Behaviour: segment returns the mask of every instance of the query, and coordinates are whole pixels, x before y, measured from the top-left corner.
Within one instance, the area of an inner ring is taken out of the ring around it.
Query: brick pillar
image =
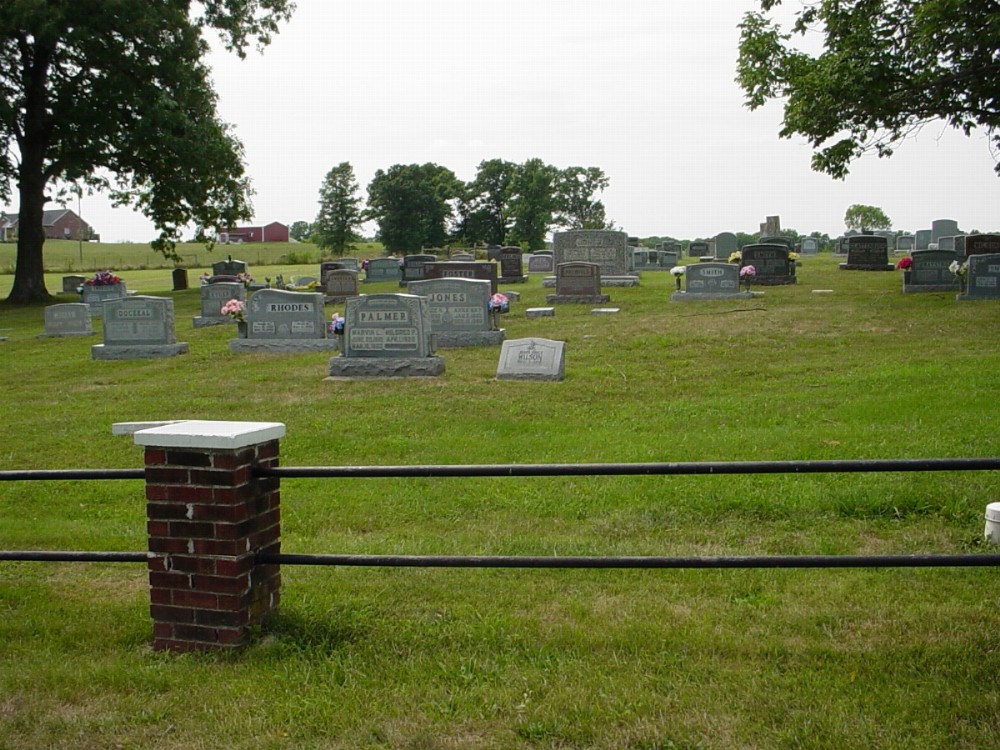
[[[249,640],[254,626],[278,605],[280,582],[279,565],[254,565],[257,552],[280,552],[280,495],[278,478],[253,478],[252,466],[277,466],[279,453],[278,439],[284,436],[284,424],[264,423],[186,421],[135,431],[135,443],[145,447],[149,572],[154,649],[176,651],[223,650],[241,647]]]

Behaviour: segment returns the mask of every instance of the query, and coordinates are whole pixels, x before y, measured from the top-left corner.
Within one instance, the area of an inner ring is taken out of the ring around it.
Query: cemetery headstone
[[[424,279],[424,266],[428,263],[437,261],[437,256],[430,254],[415,254],[403,257],[402,276],[399,285],[405,286],[411,281],[415,281]]]
[[[928,249],[932,238],[932,230],[923,229],[921,230],[917,230],[914,235],[914,243],[913,250],[924,250]]]
[[[100,285],[92,285],[84,284],[82,292],[82,302],[89,305],[92,316],[99,317],[103,314],[103,306],[105,302],[122,299],[128,296],[125,281],[116,283]]]
[[[92,327],[89,306],[83,303],[65,303],[47,306],[44,311],[45,332],[38,337],[66,337],[87,336],[96,334]]]
[[[539,338],[524,338],[505,341],[501,349],[496,375],[497,380],[563,381],[565,377],[565,342]]]
[[[739,250],[737,236],[730,232],[723,232],[715,236],[715,251],[714,258],[721,260],[728,260],[731,254]]]
[[[350,257],[343,257],[337,261],[344,268],[355,271],[360,272],[360,262],[358,258]]]
[[[566,262],[557,264],[556,269],[556,294],[546,296],[546,303],[551,304],[575,303],[580,304],[601,304],[610,301],[609,295],[601,294],[601,269],[598,264],[586,262]]]
[[[815,238],[809,237],[801,238],[800,245],[800,250],[803,255],[814,255],[819,253],[819,241]]]
[[[839,265],[840,270],[887,271],[895,270],[895,265],[889,263],[887,242],[886,238],[872,235],[857,235],[846,238],[845,243],[847,247],[847,262]]]
[[[540,252],[532,255],[528,262],[527,270],[529,274],[539,273],[546,274],[550,274],[554,272],[554,259],[552,253],[546,253]]]
[[[985,300],[1000,299],[1000,254],[975,254],[968,257],[967,283],[965,292],[956,296],[958,300]]]
[[[216,262],[212,264],[212,276],[236,276],[248,273],[248,264],[240,260],[233,260],[230,255],[226,260]]]
[[[897,238],[896,245],[896,251],[899,253],[909,253],[915,250],[915,237],[912,235],[901,235]]]
[[[475,257],[473,253],[458,252],[450,255],[449,260],[457,262],[475,262]]]
[[[709,249],[709,246],[707,242],[699,241],[689,242],[688,256],[700,258],[707,257]]]
[[[437,278],[411,282],[408,286],[408,293],[426,298],[436,348],[500,345],[506,336],[504,330],[492,330],[488,308],[492,293],[489,281],[457,278]]]
[[[199,287],[200,293],[200,316],[196,316],[193,320],[193,326],[197,328],[216,325],[230,324],[234,320],[221,312],[221,308],[229,301],[234,299],[245,301],[246,297],[246,289],[243,283],[237,282],[221,282],[205,284]]]
[[[756,285],[785,285],[797,283],[795,261],[790,259],[790,253],[788,247],[782,244],[752,244],[744,247],[742,253],[741,268],[752,264],[756,272],[752,283]]]
[[[434,342],[428,300],[423,296],[408,294],[374,294],[350,298],[346,304],[344,342],[341,356],[331,358],[329,362],[329,377],[396,377],[435,376],[444,373],[444,360],[434,353]]]
[[[230,339],[230,351],[237,353],[253,352],[276,353],[292,353],[337,349],[339,338],[328,334],[328,322],[325,315],[324,294],[317,292],[302,292],[273,289],[263,289],[252,295],[246,306],[247,338]]]
[[[605,230],[572,230],[554,233],[554,261],[557,268],[561,263],[576,262],[592,263],[599,266],[602,284],[606,286],[637,286],[640,280],[634,271],[631,249],[627,243],[627,236],[624,232]]]
[[[103,313],[103,343],[91,347],[92,358],[96,360],[123,360],[171,357],[188,352],[188,343],[175,341],[173,299],[149,296],[134,296],[105,302]]]
[[[981,254],[996,254],[1000,253],[1000,235],[996,234],[976,234],[974,235],[966,235],[964,242],[964,257]]]
[[[339,261],[327,261],[320,264],[319,279],[320,285],[325,287],[328,274],[332,271],[347,268],[344,264]]]
[[[326,282],[323,288],[326,303],[341,303],[354,296],[358,296],[358,271],[343,268],[327,271]]]
[[[369,260],[367,268],[365,272],[365,283],[382,282],[386,281],[399,282],[402,277],[402,270],[398,259],[394,258],[376,258]]]
[[[62,277],[62,293],[77,293],[78,289],[83,285],[86,280],[84,276],[76,275],[70,275]]]
[[[932,221],[930,242],[940,242],[940,238],[947,236],[955,236],[961,233],[958,227],[957,221],[949,219],[940,219]]]
[[[739,286],[739,268],[736,264],[719,262],[694,263],[685,267],[685,291],[675,291],[671,296],[672,301],[709,300],[741,298],[750,298],[754,295],[750,292],[741,292]]]
[[[497,268],[496,263],[489,261],[485,262],[467,261],[435,261],[424,264],[423,271],[423,279],[451,278],[481,280],[490,281],[491,294],[497,293]]]
[[[903,293],[954,291],[959,290],[959,281],[949,269],[952,262],[960,259],[956,252],[943,250],[914,250],[910,256],[912,263],[911,267],[903,273]]]
[[[523,254],[520,247],[509,246],[501,248],[499,256],[500,272],[499,281],[503,283],[522,283],[526,282],[528,277],[524,273],[523,258]]]
[[[938,250],[955,251],[955,244],[956,236],[945,236],[938,239],[937,248]]]

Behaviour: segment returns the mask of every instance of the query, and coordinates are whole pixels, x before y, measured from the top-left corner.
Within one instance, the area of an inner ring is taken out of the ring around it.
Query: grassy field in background
[[[0,563],[0,748],[614,748],[622,750],[805,748],[993,749],[1000,746],[1000,583],[996,569],[560,571],[284,567],[281,610],[253,645],[236,656],[170,656],[152,652],[146,571],[143,565]],[[178,340],[189,342],[190,354],[164,360],[92,361],[90,339],[42,339],[43,309],[0,306],[5,429],[0,440],[0,469],[139,468],[142,450],[110,432],[113,422],[187,418],[279,421],[288,425],[280,462],[285,466],[400,464],[631,462],[996,456],[1000,304],[955,301],[953,293],[902,294],[899,273],[839,272],[836,257],[804,257],[797,286],[768,288],[755,300],[674,303],[670,275],[644,272],[640,288],[609,288],[615,316],[593,316],[588,306],[558,306],[555,318],[525,318],[551,292],[533,275],[503,322],[509,338],[535,336],[566,341],[566,380],[559,383],[496,381],[497,348],[442,350],[447,372],[432,379],[326,381],[328,355],[233,355],[230,326],[193,329],[199,290],[171,291],[170,268],[122,272],[130,289],[174,298]],[[981,552],[985,505],[1000,498],[994,472],[735,476],[285,480],[282,485],[283,551],[308,553],[591,555],[935,554]],[[7,482],[0,486],[0,549],[145,550],[143,482]],[[319,265],[257,265],[250,255],[253,276],[316,274]],[[392,284],[372,284],[362,292],[398,291]]]
[[[174,269],[175,263],[153,250],[148,243],[92,243],[49,239],[43,246],[44,270],[54,275],[78,274],[107,269],[122,271],[152,269]],[[181,259],[180,265],[192,269],[204,269],[229,256],[247,262],[252,268],[304,264],[320,264],[321,251],[310,243],[247,243],[235,245],[216,244],[210,249],[198,243],[179,243],[176,250]],[[0,243],[0,274],[13,274],[16,263],[16,243]],[[382,247],[379,243],[364,242],[357,244],[353,253],[358,257],[375,257],[382,254]]]

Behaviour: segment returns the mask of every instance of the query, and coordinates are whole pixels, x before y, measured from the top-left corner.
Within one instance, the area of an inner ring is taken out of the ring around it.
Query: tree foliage
[[[368,209],[364,217],[378,222],[377,238],[389,252],[411,252],[430,247],[440,247],[446,244],[450,222],[454,214],[454,204],[462,194],[462,184],[450,169],[431,163],[422,164],[394,165],[386,171],[377,170],[368,187]]]
[[[312,228],[311,223],[301,220],[292,223],[289,229],[289,234],[292,239],[299,242],[304,242],[308,240],[312,232]]]
[[[244,173],[242,146],[216,114],[216,98],[203,58],[209,49],[202,30],[216,29],[228,49],[242,56],[251,40],[264,46],[293,8],[288,0],[161,0],[118,0],[112,4],[76,0],[4,0],[0,10],[0,198],[9,199],[11,181],[17,185],[19,204],[17,265],[10,299],[21,303],[49,299],[44,283],[42,211],[50,198],[46,191],[72,183],[109,191],[116,204],[132,204],[153,220],[160,233],[153,246],[169,255],[185,224],[197,223],[199,238],[207,238],[206,229],[224,229],[250,215],[250,188]]]
[[[1000,11],[995,0],[822,0],[803,4],[788,32],[768,16],[782,0],[761,0],[762,13],[747,13],[740,25],[741,37],[737,77],[753,110],[771,99],[784,99],[784,118],[780,136],[804,135],[814,149],[813,168],[839,178],[846,176],[850,162],[868,152],[888,157],[899,144],[925,124],[940,120],[968,135],[978,129],[985,129],[995,153],[1000,144],[1000,111],[996,95],[1000,87]],[[793,46],[793,39],[819,33],[823,36],[823,53],[814,56]]]
[[[845,211],[844,223],[847,228],[862,232],[873,230],[889,230],[893,227],[890,218],[878,207],[860,204],[853,204]]]
[[[557,226],[566,229],[602,229],[607,228],[604,204],[593,195],[599,193],[608,187],[609,180],[601,169],[594,167],[569,167],[561,171],[557,182],[556,215],[554,219]]]
[[[349,162],[342,162],[327,173],[320,189],[320,210],[312,226],[312,239],[321,250],[330,250],[337,255],[343,255],[358,237],[357,229],[363,221],[362,199],[358,193],[359,186],[356,181],[353,168]]]

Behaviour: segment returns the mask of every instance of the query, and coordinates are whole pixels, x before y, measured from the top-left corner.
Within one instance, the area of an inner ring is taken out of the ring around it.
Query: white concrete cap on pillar
[[[987,542],[994,545],[1000,545],[1000,502],[987,504],[985,517],[986,521],[984,536]]]
[[[237,449],[284,437],[286,430],[284,423],[187,420],[170,423],[139,430],[133,433],[134,440],[137,445],[160,447],[203,449]]]

